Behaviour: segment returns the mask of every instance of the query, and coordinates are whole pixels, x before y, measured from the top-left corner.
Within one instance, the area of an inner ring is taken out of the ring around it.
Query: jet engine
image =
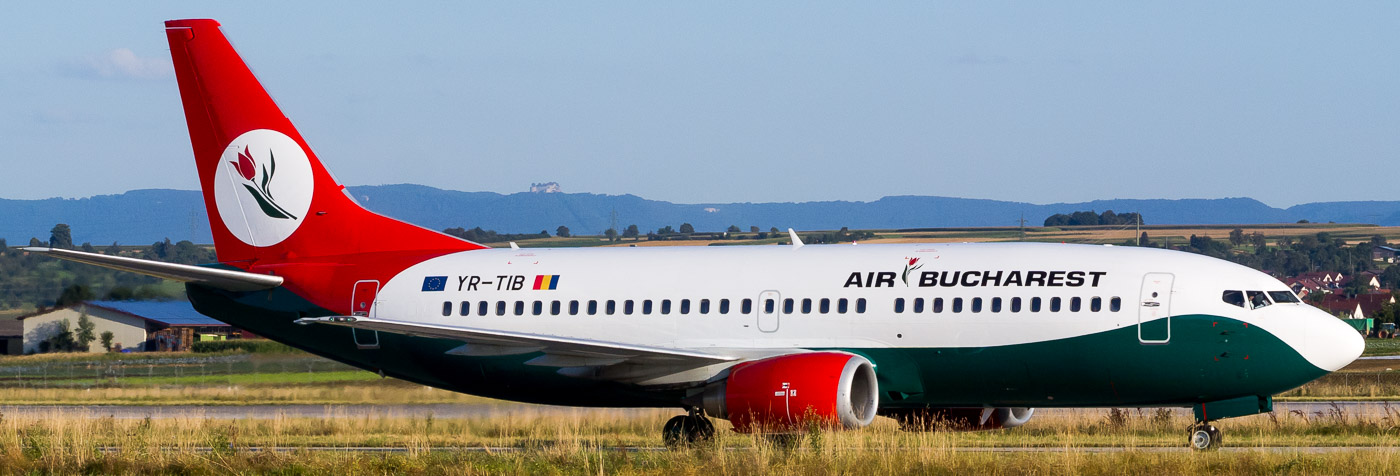
[[[865,358],[852,354],[833,352],[814,352],[780,356],[737,364],[706,385],[700,395],[701,405],[709,415],[730,420],[736,431],[747,432],[756,430],[779,432],[790,431],[812,422],[826,426],[853,429],[867,426],[876,417],[878,402],[878,386],[873,365]]]
[[[881,413],[897,420],[902,428],[907,431],[930,431],[941,425],[954,431],[977,431],[1019,427],[1027,423],[1034,413],[1034,408],[1022,407],[992,407],[974,408],[927,408],[905,409],[887,409]]]

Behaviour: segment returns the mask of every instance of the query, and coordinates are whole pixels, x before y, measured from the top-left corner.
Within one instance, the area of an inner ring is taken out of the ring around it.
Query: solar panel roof
[[[106,308],[174,326],[226,326],[227,324],[198,313],[188,301],[89,301],[88,305]]]

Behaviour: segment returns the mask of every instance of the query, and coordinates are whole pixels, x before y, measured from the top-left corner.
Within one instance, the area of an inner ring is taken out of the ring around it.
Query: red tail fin
[[[228,42],[213,19],[166,21],[167,34],[219,261],[246,268],[256,263],[269,264],[301,258],[374,252],[422,250],[447,252],[474,249],[482,246],[374,214],[356,204],[334,180]]]

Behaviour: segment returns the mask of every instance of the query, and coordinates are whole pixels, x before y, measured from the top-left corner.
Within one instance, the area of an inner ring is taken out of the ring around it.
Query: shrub
[[[290,346],[274,341],[262,339],[241,339],[237,340],[211,341],[194,342],[191,346],[191,350],[196,353],[210,353],[241,350],[250,353],[285,353],[296,352]]]

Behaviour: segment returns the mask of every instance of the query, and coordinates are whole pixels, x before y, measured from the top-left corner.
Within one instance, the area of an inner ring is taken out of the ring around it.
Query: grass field
[[[827,431],[813,428],[784,444],[729,431],[722,420],[717,441],[694,449],[673,451],[652,449],[660,442],[659,427],[675,412],[584,410],[562,415],[525,409],[460,419],[414,418],[350,415],[323,418],[273,418],[250,420],[214,420],[199,417],[152,420],[74,417],[62,414],[0,417],[0,474],[65,473],[138,474],[209,474],[242,473],[319,474],[1111,474],[1146,472],[1154,474],[1393,474],[1400,470],[1400,449],[1394,446],[1397,413],[1365,419],[1343,414],[1260,416],[1231,420],[1223,426],[1228,447],[1256,450],[1191,453],[1183,449],[1189,417],[1170,413],[1109,412],[1038,416],[1024,427],[1003,431],[906,433],[887,420],[860,431]],[[1304,451],[1263,449],[1280,446],[1364,446],[1372,449],[1316,454]],[[295,447],[396,447],[400,453],[297,451]],[[969,452],[964,449],[1038,447],[1048,451],[1024,453]],[[285,452],[258,451],[270,447],[287,448]],[[1094,451],[1105,447],[1125,449],[1114,452]]]

